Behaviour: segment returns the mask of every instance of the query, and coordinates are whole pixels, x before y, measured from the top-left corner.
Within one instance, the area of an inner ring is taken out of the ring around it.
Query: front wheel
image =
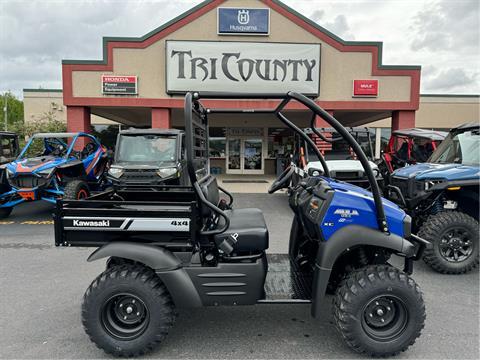
[[[438,272],[448,274],[460,274],[468,272],[477,267],[479,263],[479,223],[475,219],[464,213],[456,211],[446,211],[430,216],[422,226],[419,232],[419,236],[427,240],[433,244],[432,249],[426,249],[424,253],[424,262]]]
[[[89,197],[90,193],[88,185],[85,181],[79,180],[72,180],[65,185],[63,198],[69,200],[80,200]]]
[[[334,300],[334,318],[336,326],[349,347],[355,351],[373,357],[384,356],[392,356],[406,350],[419,337],[426,318],[424,302],[419,287],[411,278],[401,271],[388,265],[377,265],[363,268],[350,273],[338,288]]]
[[[4,208],[0,208],[0,219],[5,218],[7,218],[11,213],[13,209],[12,207],[2,207]]]
[[[123,265],[115,265],[109,268],[95,279],[85,293],[82,308],[82,320],[86,333],[95,344],[106,352],[115,356],[129,357],[140,356],[153,350],[167,335],[175,319],[174,305],[168,291],[153,270],[140,265],[127,264]]]

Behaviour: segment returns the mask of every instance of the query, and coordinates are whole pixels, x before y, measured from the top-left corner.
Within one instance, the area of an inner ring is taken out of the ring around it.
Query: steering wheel
[[[293,175],[295,171],[295,167],[291,165],[285,169],[282,173],[272,184],[268,190],[268,193],[271,194],[283,188],[286,188],[290,182]]]
[[[63,156],[66,149],[62,146],[64,145],[58,145],[53,149],[50,154],[57,157]]]

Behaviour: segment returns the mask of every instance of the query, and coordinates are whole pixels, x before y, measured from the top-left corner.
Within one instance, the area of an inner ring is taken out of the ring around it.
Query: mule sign
[[[285,93],[291,90],[314,96],[319,95],[320,65],[320,44],[296,44],[274,43],[238,42],[177,41],[166,41],[166,50],[167,94],[184,93],[188,91],[213,91],[251,93]]]
[[[218,25],[218,34],[225,35],[233,34],[238,35],[269,35],[269,22],[270,18],[269,9],[263,8],[217,8],[218,14],[217,13]]]

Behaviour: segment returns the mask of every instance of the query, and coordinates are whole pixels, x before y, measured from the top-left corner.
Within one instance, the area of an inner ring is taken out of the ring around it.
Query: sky
[[[462,94],[480,94],[480,0],[339,0],[335,1],[313,0],[284,0],[285,3],[343,39],[354,41],[383,41],[383,64],[422,65],[421,93]],[[102,59],[102,36],[140,37],[199,3],[199,0],[48,0],[0,0],[0,93],[8,90],[21,97],[23,88],[61,88],[61,59]]]

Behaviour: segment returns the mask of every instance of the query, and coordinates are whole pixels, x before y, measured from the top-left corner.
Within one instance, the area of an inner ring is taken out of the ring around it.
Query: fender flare
[[[312,307],[311,311],[313,316],[317,317],[320,311],[323,306],[323,302],[333,266],[340,255],[348,249],[355,246],[369,245],[392,250],[404,254],[407,258],[415,255],[415,246],[409,241],[395,234],[387,234],[372,228],[356,225],[350,225],[342,228],[337,231],[325,242],[320,242],[317,255],[312,293]]]
[[[201,307],[202,303],[201,299],[195,287],[188,274],[183,267],[181,261],[171,252],[163,248],[151,245],[128,242],[111,242],[97,249],[88,257],[87,261],[90,262],[104,258],[111,257],[117,257],[127,259],[141,263],[153,269],[165,285],[171,296],[176,306],[180,308]]]

